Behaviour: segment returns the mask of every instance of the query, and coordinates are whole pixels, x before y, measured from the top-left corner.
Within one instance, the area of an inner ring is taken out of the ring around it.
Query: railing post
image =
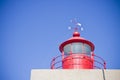
[[[54,69],[55,59],[56,58],[53,58],[51,66],[51,69]]]
[[[93,61],[93,67],[94,69],[94,64],[95,66],[94,61],[94,52],[91,52],[91,58]]]
[[[64,59],[65,55],[64,56],[64,51],[62,51],[62,61]]]
[[[106,69],[106,62],[104,62],[104,69]]]

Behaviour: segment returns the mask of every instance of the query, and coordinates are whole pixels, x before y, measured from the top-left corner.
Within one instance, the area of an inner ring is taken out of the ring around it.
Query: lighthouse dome
[[[89,52],[94,51],[94,44],[91,42],[87,40],[82,37],[80,37],[80,33],[77,31],[76,30],[73,34],[73,37],[72,37],[66,41],[61,44],[59,48],[59,49],[61,52],[65,51],[63,52],[67,54],[71,52],[74,53],[91,53]]]

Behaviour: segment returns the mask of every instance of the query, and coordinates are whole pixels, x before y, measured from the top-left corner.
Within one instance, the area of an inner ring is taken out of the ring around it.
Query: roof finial
[[[69,26],[68,29],[74,29],[74,33],[75,32],[77,31],[77,33],[80,28],[80,31],[83,31],[83,27],[80,26],[82,26],[81,23],[80,24],[77,20],[77,18],[75,18],[69,21],[75,25],[74,27]]]
[[[80,31],[83,31],[83,27],[81,27],[81,22],[80,24],[77,20],[77,18],[75,18],[69,21],[75,25],[74,27],[68,27],[68,29],[74,29],[73,37],[79,37],[80,35],[79,31],[78,31],[80,28]]]

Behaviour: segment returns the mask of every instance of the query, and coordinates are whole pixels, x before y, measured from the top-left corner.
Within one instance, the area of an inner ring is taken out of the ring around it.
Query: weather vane
[[[81,23],[78,22],[76,18],[73,19],[69,21],[75,25],[74,27],[69,26],[68,28],[69,30],[74,29],[76,31],[78,31],[80,28],[80,31],[83,31],[84,30],[81,24]]]

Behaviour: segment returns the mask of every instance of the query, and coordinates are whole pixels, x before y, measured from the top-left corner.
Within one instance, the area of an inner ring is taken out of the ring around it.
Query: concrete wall
[[[101,69],[70,69],[72,70],[68,69],[64,70],[66,69],[52,69],[54,70],[48,69],[33,69],[31,72],[31,80],[104,80],[104,77],[105,79],[106,80],[120,80],[120,70],[106,70],[102,71]],[[103,74],[105,74],[105,77],[104,76]]]

